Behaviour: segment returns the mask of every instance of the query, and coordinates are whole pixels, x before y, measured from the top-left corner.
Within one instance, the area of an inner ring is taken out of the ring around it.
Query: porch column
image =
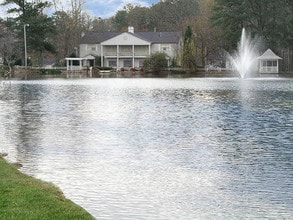
[[[134,49],[134,45],[132,45],[132,66],[134,69],[134,61],[135,59],[134,58],[135,54]]]
[[[259,73],[262,73],[263,69],[263,60],[260,60],[259,69]]]
[[[149,43],[149,57],[151,54],[151,48]]]
[[[103,54],[103,45],[101,45],[101,67],[104,67],[104,63]]]
[[[82,60],[79,60],[79,69],[82,70]]]
[[[67,70],[69,70],[69,60],[67,58],[66,62]]]
[[[117,45],[116,54],[117,54],[116,65],[117,67],[116,68],[118,71],[119,65],[119,45]]]

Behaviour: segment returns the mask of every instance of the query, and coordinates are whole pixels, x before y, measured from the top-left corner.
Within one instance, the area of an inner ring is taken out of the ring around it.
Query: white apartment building
[[[158,52],[166,52],[168,59],[170,65],[171,60],[177,57],[181,48],[182,42],[182,32],[134,32],[134,27],[129,27],[127,32],[88,32],[84,33],[79,46],[79,55],[82,60],[87,60],[87,57],[92,57],[101,56],[101,67],[112,67],[118,69],[124,67],[142,67],[144,60],[152,54]]]

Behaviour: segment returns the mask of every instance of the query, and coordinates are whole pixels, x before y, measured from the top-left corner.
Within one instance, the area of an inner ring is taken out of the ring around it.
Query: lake
[[[1,82],[0,91],[0,152],[7,152],[9,161],[22,163],[21,171],[40,179],[52,182],[64,192],[65,196],[83,207],[98,219],[265,219],[291,219],[293,214],[293,78],[283,78],[248,79],[226,78],[189,78],[183,79],[153,78],[127,79],[110,78],[106,79],[59,79]]]

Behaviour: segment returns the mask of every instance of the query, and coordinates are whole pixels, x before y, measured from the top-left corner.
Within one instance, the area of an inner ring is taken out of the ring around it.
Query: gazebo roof
[[[94,60],[96,58],[92,55],[86,55],[88,56],[84,56],[83,59],[86,60]]]
[[[69,57],[65,58],[65,60],[76,61],[88,60],[92,60],[96,58],[95,57],[91,55],[87,55],[87,56],[81,58],[79,57]]]
[[[276,55],[271,49],[267,49],[263,54],[264,55],[262,55],[256,59],[265,60],[271,60],[282,59],[282,58]]]
[[[82,59],[84,58],[72,57],[69,57],[65,58],[65,60],[78,61],[84,60]]]

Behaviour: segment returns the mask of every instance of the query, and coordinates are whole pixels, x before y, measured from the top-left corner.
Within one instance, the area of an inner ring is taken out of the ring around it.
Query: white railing
[[[149,54],[149,52],[147,51],[140,51],[136,52],[135,50],[134,55],[137,56],[148,56]]]
[[[133,55],[132,51],[120,51],[119,54],[119,56],[132,56]]]
[[[260,67],[260,73],[278,73],[278,67],[274,66],[269,66],[271,67],[267,66],[265,67]]]
[[[104,51],[104,56],[117,56],[117,52],[115,51]]]
[[[40,67],[26,66],[28,67],[22,66],[17,66],[19,65],[15,66],[15,68],[20,69],[55,69],[62,70],[66,70],[66,67],[56,67],[48,66]]]
[[[82,70],[82,66],[69,66],[68,65],[67,70],[74,71]]]

